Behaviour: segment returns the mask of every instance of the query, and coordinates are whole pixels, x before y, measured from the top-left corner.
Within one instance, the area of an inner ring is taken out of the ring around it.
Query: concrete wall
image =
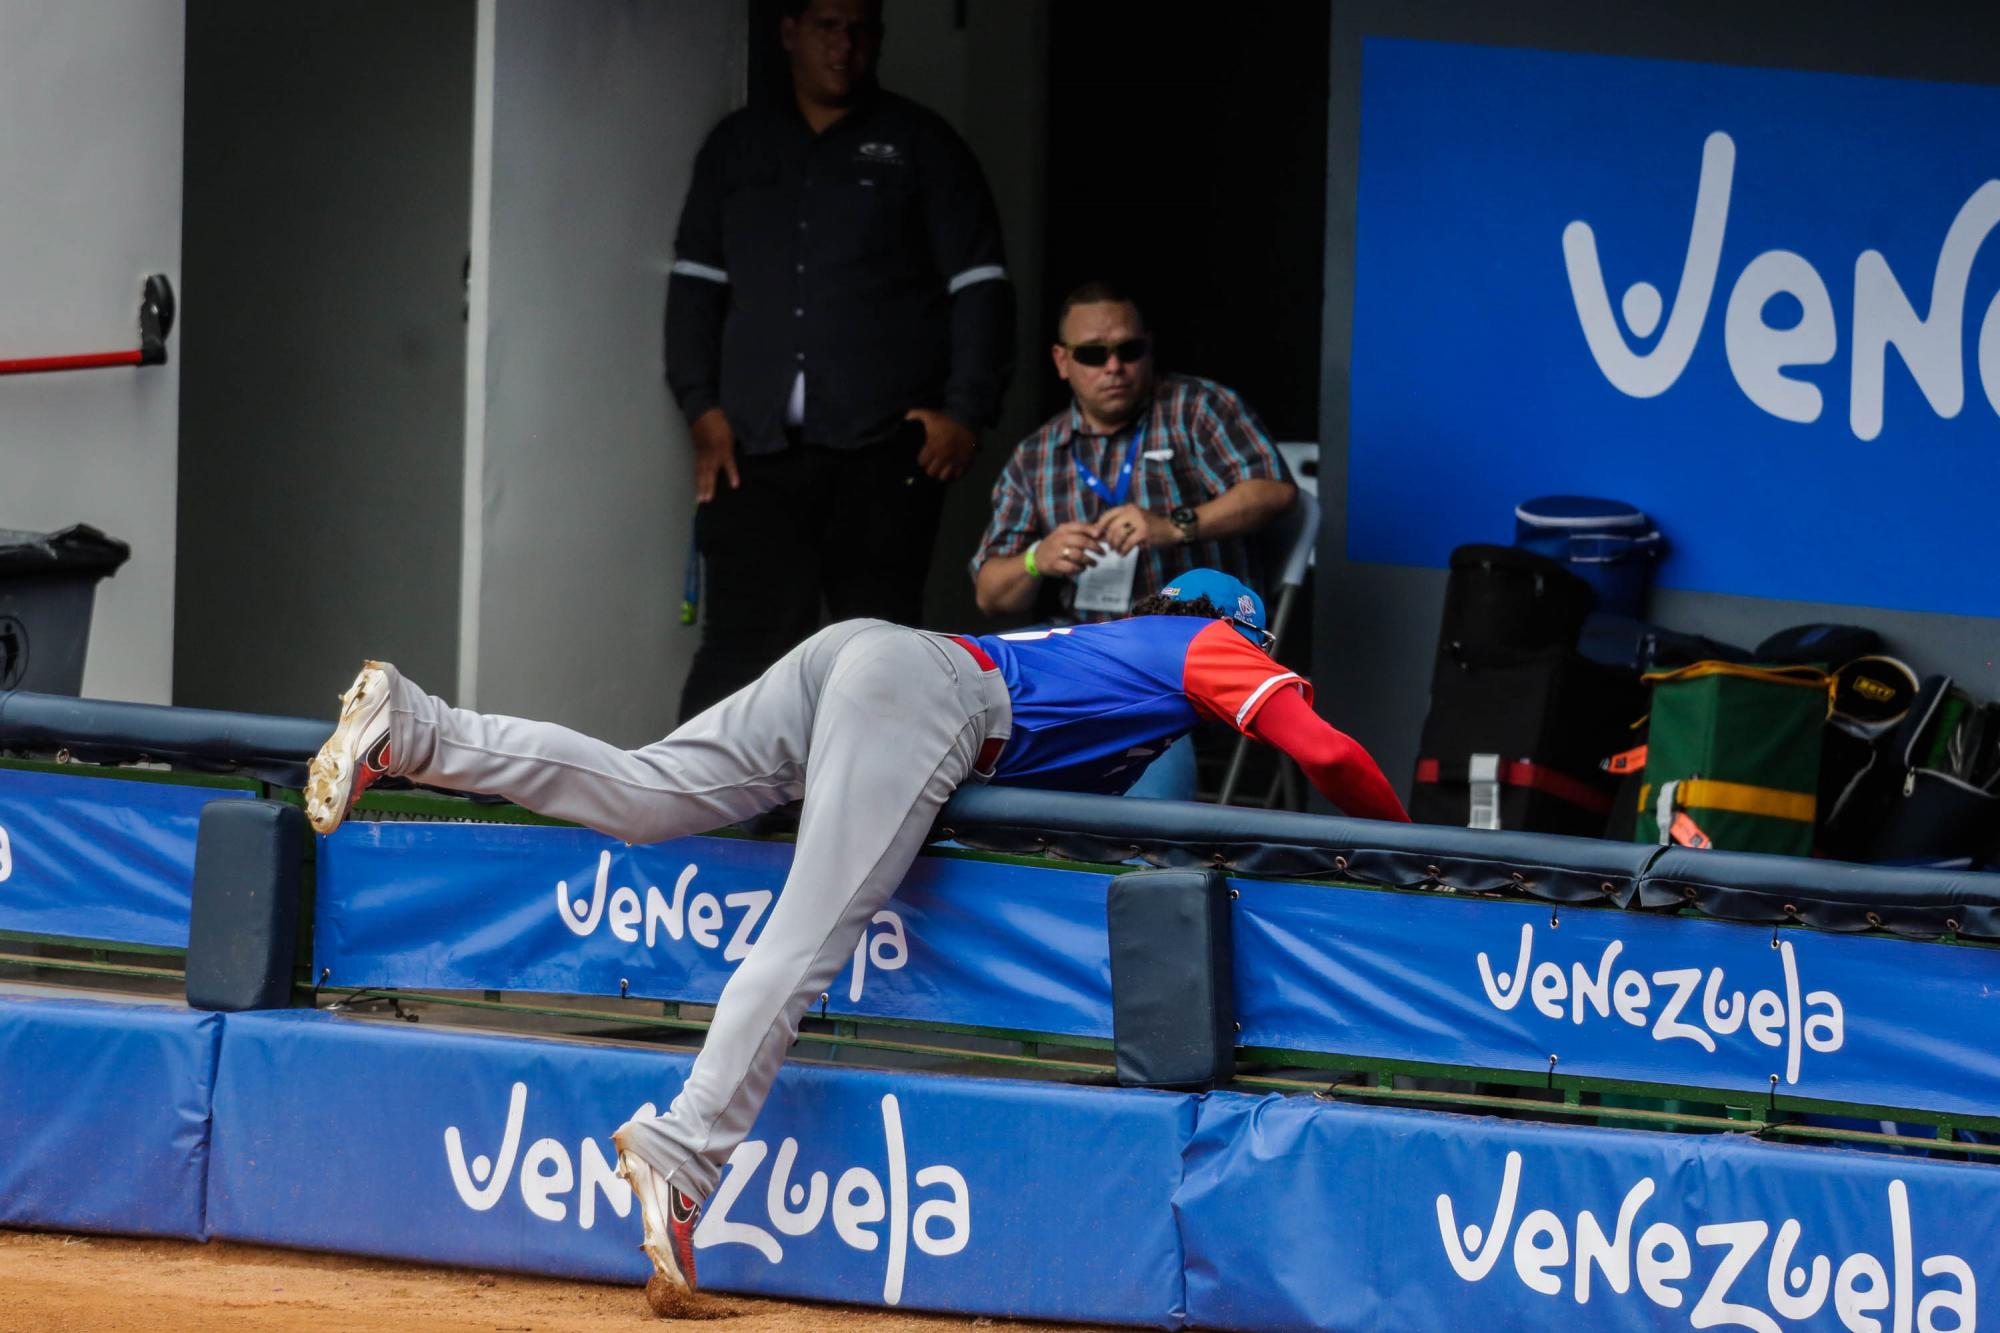
[[[470,349],[468,362],[462,641],[457,701],[484,709],[550,718],[631,744],[670,730],[697,632],[677,621],[692,515],[690,444],[663,380],[662,319],[673,232],[698,145],[717,121],[741,100],[746,31],[741,5],[592,0],[556,5],[536,0],[482,0],[479,9],[479,84],[476,105]]]
[[[181,284],[182,6],[153,0],[0,0],[0,293],[0,359],[137,347],[137,311],[143,276],[160,271]],[[132,544],[133,560],[98,588],[91,645],[83,686],[85,694],[162,703],[169,697],[174,633],[176,451],[181,337],[173,336],[167,366],[0,379],[0,527],[46,530],[85,520]]]
[[[1574,0],[1538,0],[1496,7],[1475,0],[1360,0],[1335,7],[1333,25],[1322,391],[1322,496],[1327,503],[1319,553],[1314,675],[1321,710],[1372,748],[1392,780],[1407,792],[1428,697],[1428,674],[1446,582],[1444,571],[1348,561],[1346,554],[1347,447],[1362,38],[1389,36],[1900,77],[1989,83],[2000,81],[2000,11],[1970,7],[1906,6],[1891,21],[1879,7],[1852,1],[1747,5],[1703,2],[1640,9]],[[1659,623],[1750,646],[1782,627],[1816,620],[1875,626],[1919,672],[1950,671],[1982,697],[2000,696],[2000,621],[1662,590],[1654,595],[1650,615]],[[1922,552],[1884,552],[1884,557],[1921,561]],[[1495,498],[1503,509],[1524,496]]]
[[[362,656],[389,658],[432,687],[447,690],[457,669],[465,347],[463,280],[470,192],[474,0],[347,0],[339,5],[273,5],[261,0],[189,0],[184,377],[175,703],[322,716]]]

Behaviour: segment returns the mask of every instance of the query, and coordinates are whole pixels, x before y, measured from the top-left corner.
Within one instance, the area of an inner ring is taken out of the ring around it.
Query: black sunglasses
[[[1151,346],[1149,337],[1136,337],[1115,344],[1096,342],[1078,344],[1067,348],[1070,357],[1079,364],[1092,368],[1104,367],[1114,354],[1123,363],[1129,364],[1143,360],[1150,354]]]

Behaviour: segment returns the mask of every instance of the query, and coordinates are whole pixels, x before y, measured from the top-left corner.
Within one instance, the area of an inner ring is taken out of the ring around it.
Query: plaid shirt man
[[[1159,375],[1150,405],[1136,423],[1110,436],[1091,433],[1074,401],[1019,445],[994,484],[992,517],[969,567],[974,578],[989,559],[1020,554],[1064,521],[1092,521],[1111,508],[1078,474],[1078,462],[1112,485],[1139,430],[1143,432],[1140,455],[1134,462],[1129,500],[1150,511],[1164,515],[1179,506],[1199,506],[1245,479],[1291,480],[1285,465],[1255,414],[1232,390],[1193,376]],[[1253,574],[1247,542],[1239,536],[1143,550],[1132,589],[1134,602],[1158,592],[1170,575],[1186,567],[1217,567],[1249,583]],[[1074,583],[1062,582],[1063,614],[1081,620],[1105,620],[1115,615],[1073,611]]]

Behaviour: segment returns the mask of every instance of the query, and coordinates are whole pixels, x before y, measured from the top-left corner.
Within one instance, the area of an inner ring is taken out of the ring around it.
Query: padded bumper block
[[[290,1003],[305,832],[304,814],[294,806],[270,800],[215,801],[204,807],[199,821],[186,968],[186,995],[190,1007],[225,1012],[285,1007]]]
[[[1130,872],[1113,878],[1107,897],[1114,1049],[1119,1084],[1185,1090],[1208,1088],[1231,1077],[1234,1065],[1234,1021],[1231,970],[1230,889],[1221,871],[1174,869]]]

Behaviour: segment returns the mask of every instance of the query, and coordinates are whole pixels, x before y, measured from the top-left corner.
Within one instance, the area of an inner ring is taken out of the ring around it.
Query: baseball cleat
[[[367,661],[341,700],[342,707],[336,729],[312,760],[304,793],[307,817],[316,831],[329,835],[339,826],[357,798],[375,781],[387,773],[390,762],[390,690],[387,674],[378,662]]]
[[[640,1206],[643,1224],[642,1248],[653,1262],[656,1282],[663,1282],[678,1292],[690,1295],[697,1289],[693,1234],[699,1222],[700,1206],[624,1146],[617,1135],[612,1136],[617,1155],[619,1175],[628,1182]]]

